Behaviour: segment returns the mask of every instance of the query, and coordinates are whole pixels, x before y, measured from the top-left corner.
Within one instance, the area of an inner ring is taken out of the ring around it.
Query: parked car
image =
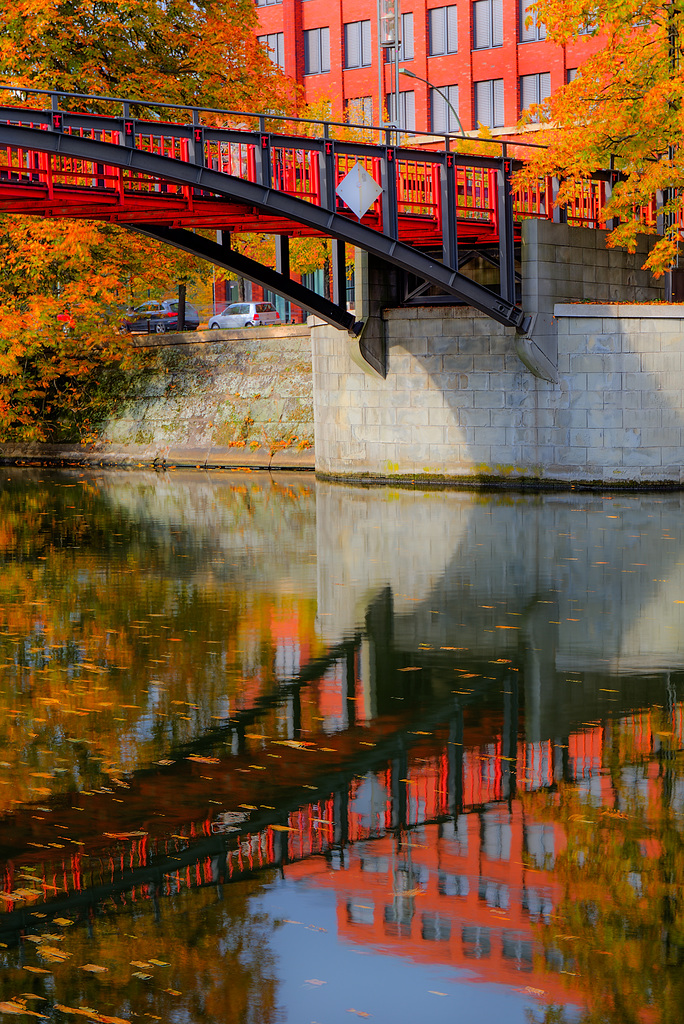
[[[280,323],[280,317],[274,306],[268,302],[251,302],[249,303],[237,303],[227,306],[224,311],[211,317],[208,324],[209,329],[215,329],[259,326]]]
[[[126,313],[120,327],[121,333],[161,333],[178,330],[178,300],[149,300]],[[185,302],[185,330],[197,330],[200,322],[199,312],[192,304]]]

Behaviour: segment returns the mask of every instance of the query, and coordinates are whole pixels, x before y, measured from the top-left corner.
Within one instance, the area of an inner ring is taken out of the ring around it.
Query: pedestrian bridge
[[[609,175],[588,182],[571,209],[553,209],[557,182],[548,177],[529,189],[512,191],[510,175],[531,150],[529,144],[437,137],[420,137],[387,129],[354,129],[349,126],[270,115],[181,107],[168,104],[32,90],[19,93],[3,86],[6,102],[0,109],[0,211],[17,215],[96,220],[119,224],[194,254],[277,293],[333,325],[359,335],[362,326],[345,307],[345,245],[353,245],[410,275],[417,292],[427,285],[453,300],[468,304],[524,335],[530,328],[530,315],[516,304],[516,253],[523,218],[562,219],[579,225],[598,227]],[[290,276],[288,239],[307,234],[332,238],[332,299],[322,298]],[[230,236],[248,231],[276,235],[277,268],[273,270],[231,249]],[[369,205],[359,218],[340,197],[337,187],[358,164],[373,181]],[[498,294],[461,272],[475,254],[499,268]],[[221,230],[223,241],[218,243],[196,232],[202,229]]]

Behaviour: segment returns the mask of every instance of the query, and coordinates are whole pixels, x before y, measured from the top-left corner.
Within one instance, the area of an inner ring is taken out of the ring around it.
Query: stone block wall
[[[385,314],[389,346],[387,379],[366,374],[351,361],[346,335],[316,321],[312,328],[317,472],[333,477],[442,479],[461,482],[533,480],[560,483],[679,484],[683,482],[684,306],[591,306],[567,304],[554,307],[558,324],[559,384],[538,380],[523,366],[514,351],[515,334],[470,309],[430,307],[388,310]]]
[[[522,305],[526,312],[552,313],[557,302],[656,302],[664,300],[664,280],[656,281],[649,272],[641,269],[656,239],[641,235],[634,254],[622,249],[606,249],[606,238],[609,232],[542,220],[524,220],[522,224]]]

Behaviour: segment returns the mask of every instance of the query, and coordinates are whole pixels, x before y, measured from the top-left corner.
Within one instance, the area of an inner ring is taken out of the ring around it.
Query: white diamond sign
[[[336,189],[336,193],[360,220],[373,204],[381,193],[383,189],[358,161],[339,184]]]

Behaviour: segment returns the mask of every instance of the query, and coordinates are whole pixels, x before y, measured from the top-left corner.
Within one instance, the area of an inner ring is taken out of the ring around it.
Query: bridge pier
[[[635,254],[605,249],[605,232],[528,220],[523,225],[522,304],[527,313],[536,314],[542,330],[531,342],[472,308],[463,306],[388,307],[384,296],[396,291],[396,281],[382,281],[382,267],[368,263],[359,304],[372,329],[367,344],[384,364],[384,373],[351,349],[348,336],[317,320],[311,321],[316,469],[321,476],[367,480],[404,479],[463,483],[568,485],[578,483],[680,486],[684,479],[682,463],[684,367],[684,306],[646,305],[663,299],[662,285],[641,269],[648,251],[646,238]],[[542,379],[545,369],[551,364],[554,379]]]

